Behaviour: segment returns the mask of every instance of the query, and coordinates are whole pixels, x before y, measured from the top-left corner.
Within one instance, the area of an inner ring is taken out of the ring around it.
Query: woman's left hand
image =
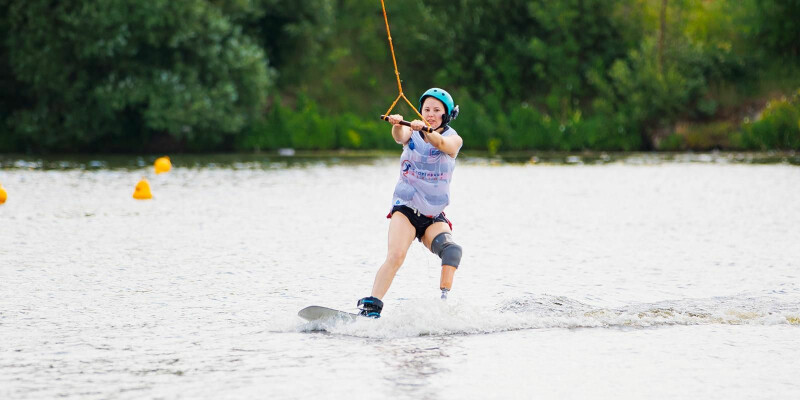
[[[424,122],[420,120],[416,120],[416,119],[410,122],[410,128],[415,131],[419,131],[426,126]]]

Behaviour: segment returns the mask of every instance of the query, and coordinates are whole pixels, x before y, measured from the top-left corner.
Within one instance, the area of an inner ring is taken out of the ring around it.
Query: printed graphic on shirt
[[[438,171],[442,168],[439,164],[421,163],[415,163],[408,160],[403,160],[401,163],[401,169],[403,177],[412,177],[421,180],[433,182],[436,181],[450,181],[450,174],[446,171]]]

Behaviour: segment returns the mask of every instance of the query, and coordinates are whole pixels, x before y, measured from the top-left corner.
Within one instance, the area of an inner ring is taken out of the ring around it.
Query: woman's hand
[[[415,131],[419,131],[423,129],[426,125],[423,121],[414,119],[416,120],[411,121],[410,124],[410,128]]]
[[[389,121],[392,125],[396,125],[403,121],[403,116],[399,114],[396,114],[388,116],[388,123]]]
[[[392,135],[395,141],[399,144],[405,145],[409,140],[411,136],[411,130],[407,127],[400,124],[403,120],[403,116],[398,114],[394,114],[387,117],[387,121],[392,124]]]

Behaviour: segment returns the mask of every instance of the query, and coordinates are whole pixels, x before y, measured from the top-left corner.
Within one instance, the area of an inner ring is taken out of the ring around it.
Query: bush
[[[398,147],[391,135],[391,125],[377,118],[368,120],[362,119],[351,113],[345,113],[335,117],[335,122],[339,148],[354,149],[389,149]]]
[[[711,123],[699,125],[694,125],[685,133],[685,144],[689,149],[702,151],[725,148],[729,147],[731,134],[735,129],[730,121],[719,121]]]
[[[774,149],[785,150],[800,150],[800,89],[790,98],[785,98],[769,102],[758,121],[745,123],[742,127],[740,134],[735,136],[734,145],[743,149],[762,150]]]
[[[679,151],[685,149],[685,142],[684,137],[676,133],[672,133],[657,143],[657,149],[661,151]]]
[[[352,113],[329,115],[322,113],[316,102],[302,95],[298,98],[297,107],[286,107],[279,102],[275,102],[265,118],[254,123],[240,137],[235,147],[240,150],[273,150],[281,148],[292,148],[300,150],[365,149],[385,149],[397,146],[391,136],[390,125],[378,119],[365,120]]]

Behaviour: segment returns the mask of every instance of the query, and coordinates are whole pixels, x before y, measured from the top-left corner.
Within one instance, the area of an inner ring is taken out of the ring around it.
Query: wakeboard
[[[362,316],[358,314],[347,312],[320,306],[311,306],[304,308],[298,312],[298,316],[310,322],[318,321],[331,320],[335,321],[338,320],[349,322],[354,321]]]

